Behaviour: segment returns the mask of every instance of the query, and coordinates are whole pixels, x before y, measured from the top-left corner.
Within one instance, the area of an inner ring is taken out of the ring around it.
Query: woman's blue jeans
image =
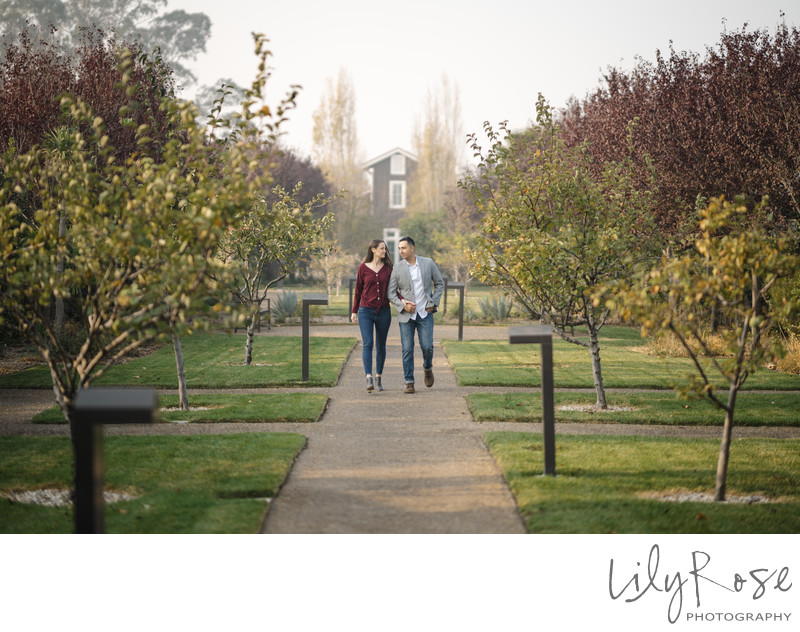
[[[374,308],[360,307],[358,311],[358,321],[362,338],[362,358],[365,375],[372,375],[372,363],[373,345],[375,349],[375,374],[380,375],[383,371],[386,355],[386,342],[391,322],[391,307],[385,307],[378,309]]]

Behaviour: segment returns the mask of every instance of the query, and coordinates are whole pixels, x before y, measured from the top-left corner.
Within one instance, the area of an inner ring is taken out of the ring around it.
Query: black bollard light
[[[540,344],[542,371],[541,387],[543,418],[544,468],[544,474],[555,476],[556,472],[554,416],[554,391],[552,341],[552,327],[546,325],[509,327],[509,344]]]
[[[103,496],[104,478],[103,424],[152,423],[157,409],[157,394],[155,389],[134,389],[94,388],[80,391],[76,397],[73,409],[72,431],[74,439],[75,461],[74,520],[76,533],[104,533],[104,500]]]
[[[459,312],[458,335],[458,340],[462,342],[463,338],[464,305],[465,283],[461,282],[449,282],[449,287],[458,291],[459,293]]]
[[[325,294],[304,294],[302,302],[303,307],[302,326],[302,381],[309,381],[309,320],[310,322],[309,309],[309,305],[328,305],[328,296]]]

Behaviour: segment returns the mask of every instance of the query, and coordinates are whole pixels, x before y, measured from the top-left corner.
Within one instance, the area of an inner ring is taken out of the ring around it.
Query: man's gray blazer
[[[401,296],[408,301],[414,301],[414,293],[408,263],[404,260],[400,260],[393,268],[388,286],[387,295],[390,301],[398,311],[398,321],[402,323],[407,322],[413,314],[404,310],[404,305],[400,298]],[[432,259],[416,255],[417,262],[418,262],[427,300],[425,307],[433,305],[438,307],[444,288],[444,284],[441,274]]]

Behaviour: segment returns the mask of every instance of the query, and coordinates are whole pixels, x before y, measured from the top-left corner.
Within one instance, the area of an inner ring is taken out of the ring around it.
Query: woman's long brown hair
[[[382,243],[386,246],[385,241],[379,239],[373,239],[368,246],[366,255],[363,262],[368,263],[372,261],[374,256],[372,249],[377,247]],[[388,250],[388,246],[387,244],[386,254],[383,260],[384,265],[391,267],[393,266]]]

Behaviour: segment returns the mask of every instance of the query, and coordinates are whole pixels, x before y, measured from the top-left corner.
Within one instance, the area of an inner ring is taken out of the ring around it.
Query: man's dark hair
[[[401,237],[398,241],[398,243],[405,241],[410,245],[415,248],[415,243],[413,239],[408,236],[404,236],[406,237]]]

